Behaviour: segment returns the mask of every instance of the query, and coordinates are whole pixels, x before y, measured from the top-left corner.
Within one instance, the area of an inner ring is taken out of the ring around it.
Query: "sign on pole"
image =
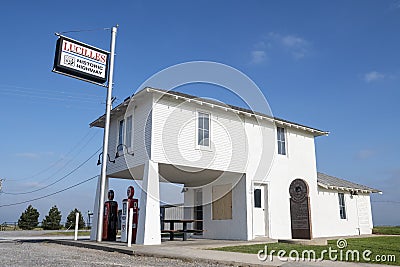
[[[59,37],[57,41],[53,72],[59,73],[68,76],[96,84],[105,87],[104,83],[108,80],[107,87],[106,112],[106,116],[103,141],[102,164],[100,180],[100,196],[98,201],[99,207],[97,217],[97,238],[98,243],[102,241],[104,205],[105,186],[107,177],[106,174],[108,151],[108,145],[110,121],[112,102],[112,96],[115,48],[117,29],[118,25],[111,28],[111,33],[110,52],[89,45],[58,34]],[[108,71],[108,65],[110,68]]]
[[[109,52],[72,39],[64,36],[59,36],[57,41],[56,48],[53,71],[62,74],[94,83],[103,84],[107,81],[107,77]]]

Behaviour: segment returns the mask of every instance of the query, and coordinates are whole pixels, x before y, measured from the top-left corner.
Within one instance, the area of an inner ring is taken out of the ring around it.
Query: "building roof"
[[[236,113],[242,113],[248,116],[253,116],[259,119],[266,119],[274,122],[280,125],[292,127],[306,131],[311,132],[315,136],[329,135],[329,132],[321,130],[300,124],[275,117],[265,114],[240,107],[235,106],[208,99],[202,98],[196,96],[174,91],[170,91],[159,89],[147,87],[128,98],[127,98],[120,104],[111,110],[111,117],[120,115],[125,112],[131,100],[143,92],[151,92],[158,93],[164,95],[186,100],[200,104],[204,103],[209,105],[214,108],[221,108],[227,111],[232,111]],[[91,123],[90,122],[90,127],[97,127],[104,128],[105,115],[103,115]]]
[[[318,185],[326,189],[330,189],[346,191],[354,192],[369,193],[382,193],[382,191],[363,185],[355,183],[342,179],[322,173],[318,172],[317,175],[317,181]]]

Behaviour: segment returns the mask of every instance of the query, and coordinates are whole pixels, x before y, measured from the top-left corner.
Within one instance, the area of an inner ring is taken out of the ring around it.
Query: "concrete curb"
[[[328,240],[326,239],[313,239],[309,240],[301,239],[279,239],[278,242],[279,243],[295,244],[304,245],[320,245],[320,246],[324,245],[328,245]]]
[[[302,262],[278,261],[268,262],[270,261],[259,262],[256,258],[250,257],[249,259],[248,254],[232,252],[226,252],[209,250],[205,250],[201,248],[189,248],[182,246],[169,247],[155,246],[148,246],[134,245],[130,248],[124,246],[103,242],[102,243],[92,242],[88,240],[78,240],[78,241],[62,239],[50,239],[46,240],[36,240],[39,242],[45,242],[63,245],[79,247],[104,251],[121,253],[134,256],[141,256],[158,258],[173,259],[181,260],[185,262],[194,262],[208,264],[218,264],[232,266],[246,266],[250,267],[271,266],[292,266],[297,265],[305,267],[313,267],[322,266],[335,267],[339,266],[346,267],[375,267],[394,266],[391,265],[351,262],[323,261],[325,262]],[[25,240],[20,240],[24,242]]]
[[[113,247],[97,245],[97,244],[79,242],[79,241],[70,240],[50,239],[46,239],[41,241],[44,241],[42,242],[54,243],[62,245],[72,246],[86,248],[92,249],[101,250],[109,252],[116,252],[130,255],[134,255],[134,251],[131,249],[125,249]]]
[[[101,245],[93,243],[75,241],[73,240],[54,240],[51,239],[47,240],[43,240],[43,241],[56,244],[86,248],[106,251],[109,252],[116,252],[136,256],[154,257],[159,258],[176,259],[181,260],[185,262],[199,262],[207,264],[218,264],[232,266],[249,267],[253,267],[278,266],[276,265],[258,264],[246,263],[233,260],[229,261],[225,260],[220,260],[208,259],[200,257],[189,257],[182,254],[168,253],[162,253],[141,251],[126,247],[127,248],[118,248],[105,245]]]

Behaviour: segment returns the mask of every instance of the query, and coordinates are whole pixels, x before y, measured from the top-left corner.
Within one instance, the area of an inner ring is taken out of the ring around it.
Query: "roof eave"
[[[127,108],[130,102],[131,101],[139,96],[143,94],[143,92],[149,92],[148,87],[147,87],[142,90],[141,90],[127,98],[121,103],[111,110],[111,115],[115,114],[115,111],[119,111],[116,109],[121,108]],[[104,114],[89,124],[90,128],[95,127],[104,128],[105,120],[105,114]]]
[[[130,97],[129,99],[127,99],[123,102],[111,110],[111,116],[125,111],[131,99]],[[104,128],[105,122],[105,114],[89,124],[90,128],[95,127]]]
[[[319,182],[317,182],[317,185],[325,189],[335,190],[340,191],[344,191],[362,193],[377,193],[382,194],[383,192],[379,190],[371,188],[371,189],[352,188],[350,187],[342,187],[330,185]]]
[[[288,121],[280,119],[275,117],[271,117],[265,114],[255,112],[251,111],[246,111],[233,108],[233,106],[213,103],[206,101],[206,99],[198,98],[191,98],[180,95],[177,95],[160,89],[148,87],[144,89],[148,92],[153,92],[173,97],[176,99],[182,99],[186,101],[191,102],[199,103],[200,105],[207,104],[212,107],[217,107],[222,109],[226,111],[230,110],[231,111],[251,117],[255,117],[257,119],[265,119],[272,122],[301,130],[303,130],[311,133],[315,136],[325,136],[329,135],[329,131],[324,131],[310,127]]]
[[[245,115],[249,117],[253,117],[257,119],[263,120],[264,119],[275,123],[281,125],[304,131],[311,133],[314,137],[330,135],[328,131],[324,131],[303,125],[295,123],[274,117],[271,117],[265,114],[255,112],[251,111],[245,111],[244,109],[234,108],[234,106],[212,103],[210,103],[205,99],[193,97],[195,98],[191,98],[180,95],[174,94],[169,91],[159,89],[150,87],[146,87],[130,97],[122,103],[116,107],[112,109],[111,114],[122,105],[128,106],[129,102],[133,99],[137,97],[145,92],[153,92],[173,97],[176,99],[184,99],[185,101],[197,103],[201,105],[206,104],[212,107],[212,108],[216,107],[221,108],[226,111],[231,111],[236,113]],[[104,128],[105,120],[105,115],[102,115],[97,119],[89,124],[90,127],[95,127]]]

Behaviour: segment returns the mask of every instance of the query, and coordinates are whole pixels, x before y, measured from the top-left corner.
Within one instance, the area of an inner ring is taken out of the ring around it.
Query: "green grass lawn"
[[[400,226],[378,226],[373,228],[373,233],[376,234],[394,235],[400,235]]]
[[[276,251],[273,255],[277,256],[277,251],[282,250],[286,251],[286,258],[291,250],[296,250],[301,257],[303,251],[308,250],[314,250],[316,254],[316,258],[320,258],[322,253],[324,260],[330,260],[329,255],[326,251],[323,255],[322,250],[338,250],[337,254],[332,254],[338,256],[338,260],[340,260],[340,251],[342,251],[342,260],[346,262],[346,251],[351,250],[359,250],[360,262],[378,263],[383,264],[400,265],[400,236],[378,236],[380,237],[356,238],[352,238],[346,239],[347,243],[347,247],[339,250],[337,246],[337,240],[329,240],[327,246],[303,245],[296,244],[278,243],[263,244],[240,246],[216,248],[213,250],[218,250],[234,252],[238,252],[256,254],[261,250],[265,250],[265,246],[267,246],[268,255],[270,255],[272,249]],[[382,258],[384,257],[388,258],[388,255],[394,255],[395,260],[392,262],[384,261],[386,262],[379,262],[377,256]],[[373,253],[365,256],[370,257],[371,261],[364,260],[362,255],[364,250],[369,250]],[[356,261],[351,259],[351,254],[349,254],[348,261]],[[294,252],[292,255],[295,256]]]

